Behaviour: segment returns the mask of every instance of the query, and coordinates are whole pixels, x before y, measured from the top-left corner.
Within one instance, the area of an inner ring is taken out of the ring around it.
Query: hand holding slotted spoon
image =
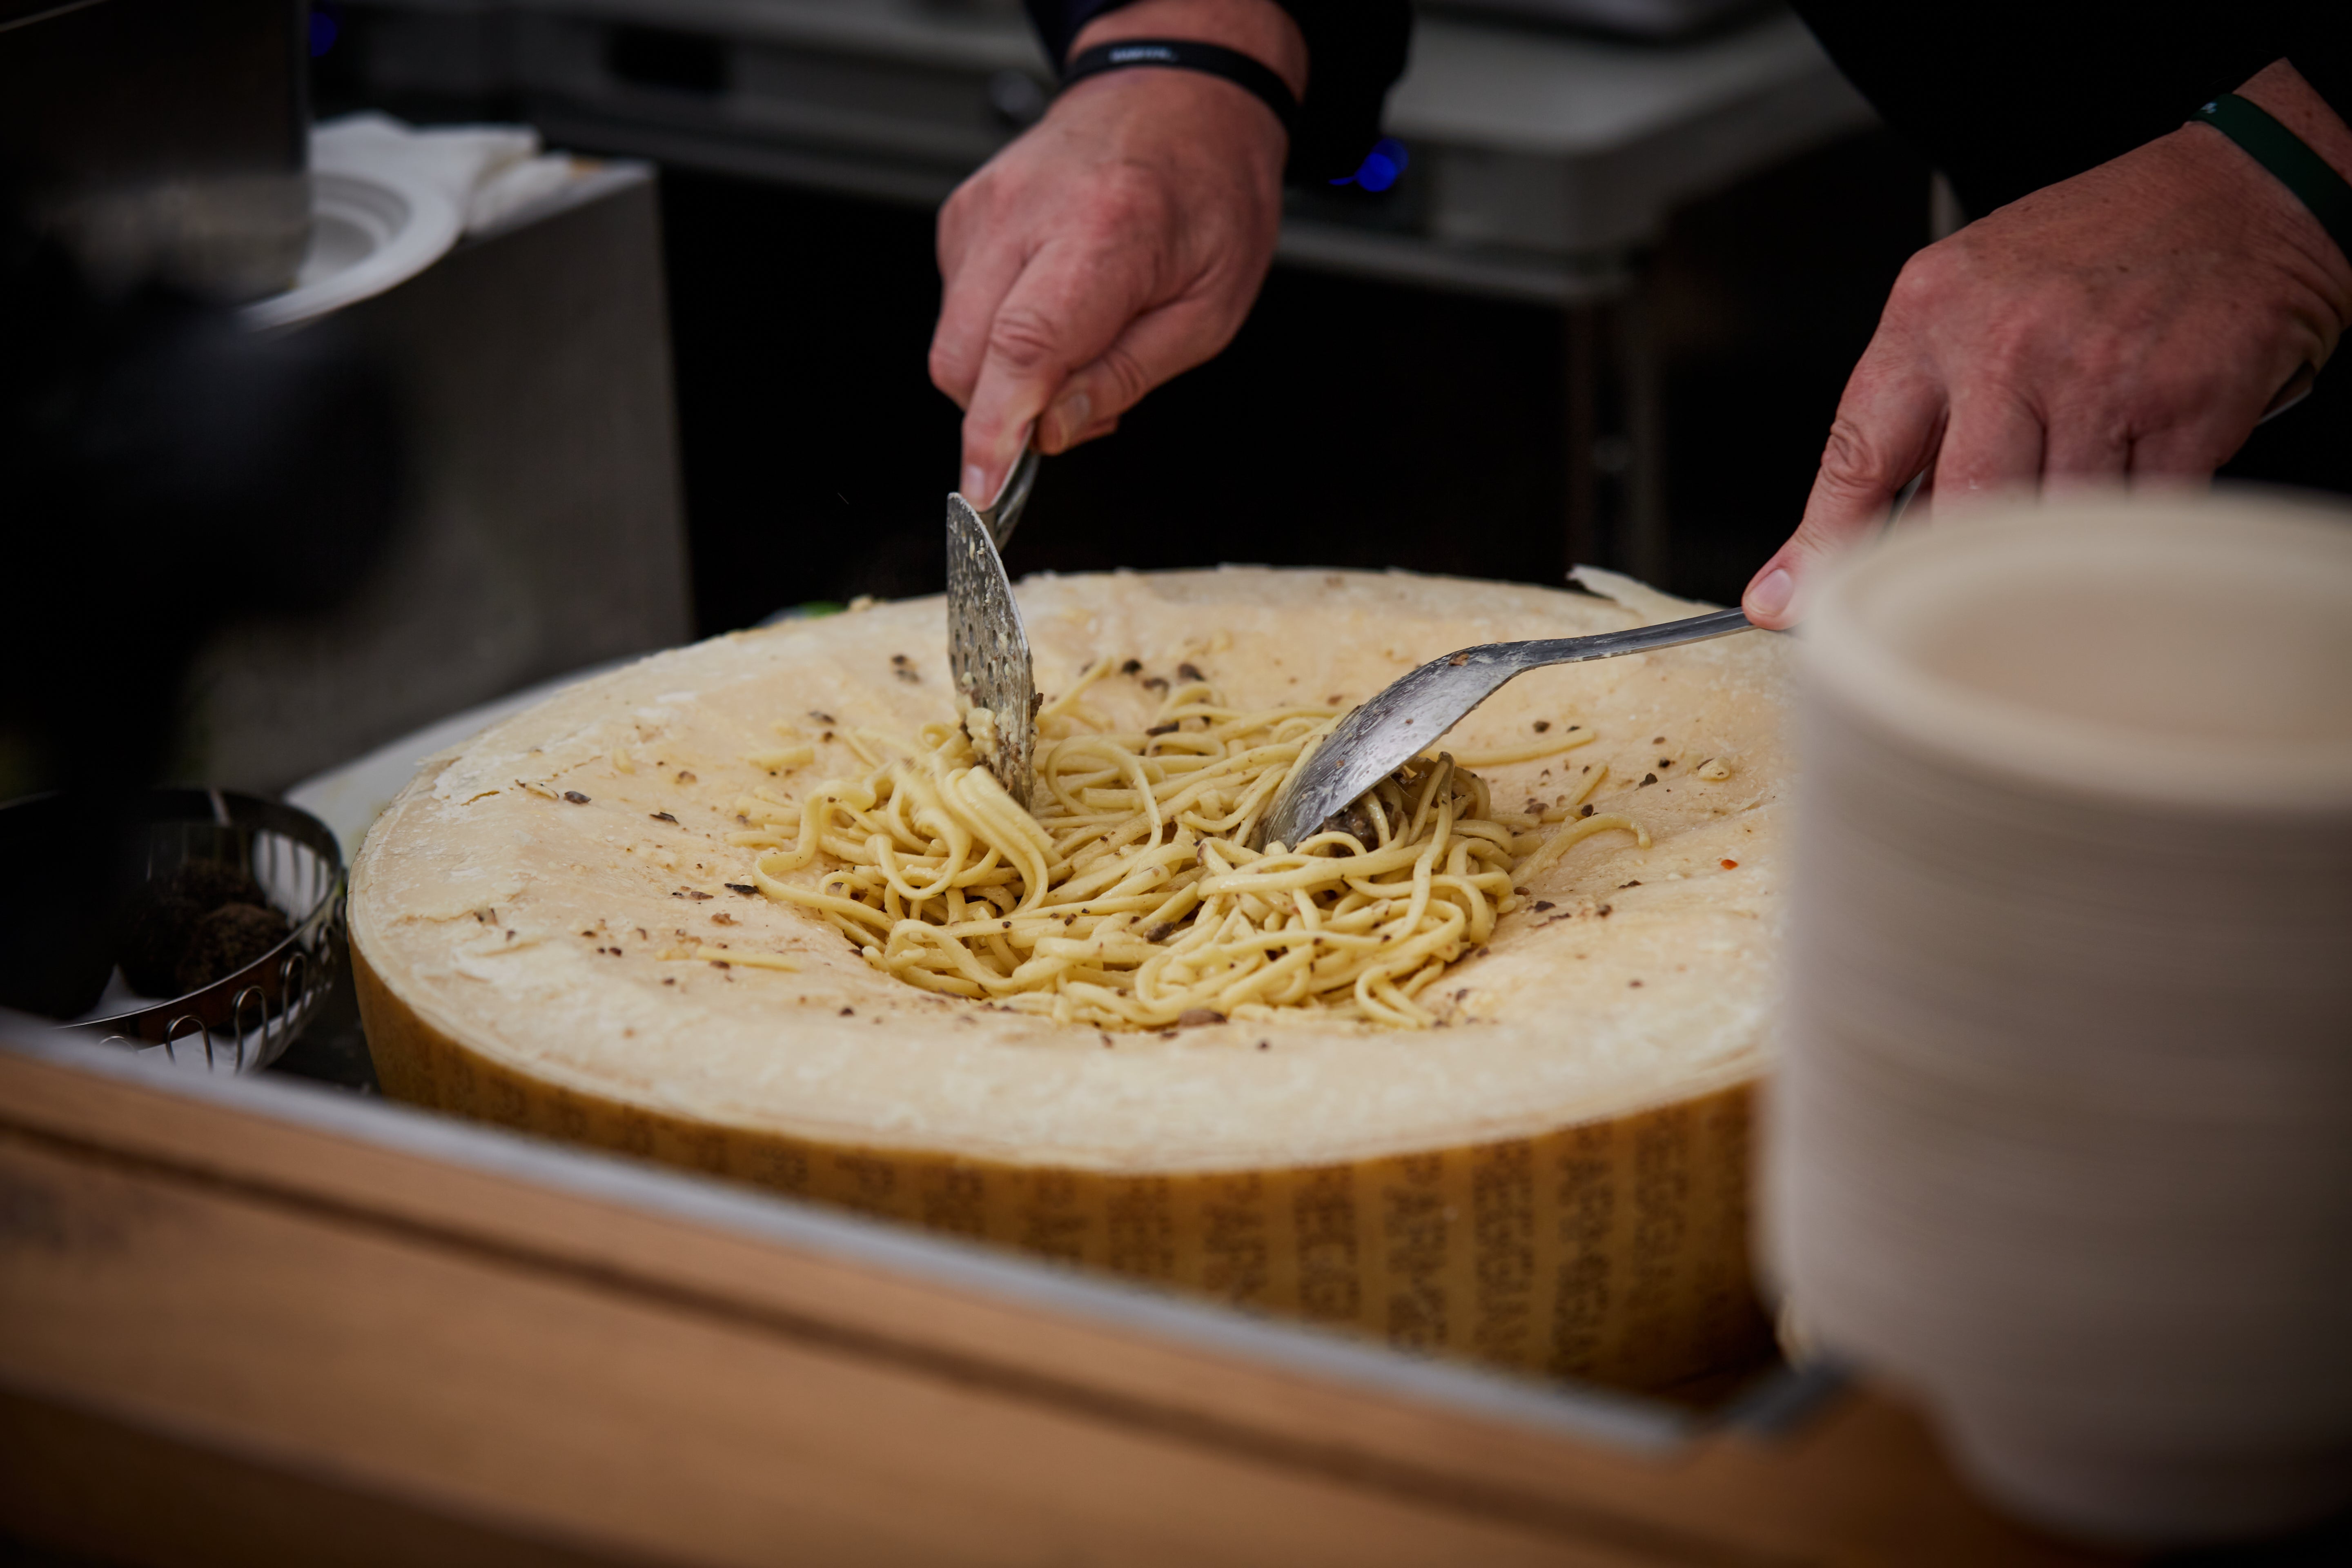
[[[1382,778],[1426,749],[1501,686],[1527,670],[1671,647],[1749,630],[1751,624],[1741,610],[1731,609],[1667,623],[1591,636],[1473,647],[1431,661],[1403,677],[1348,714],[1278,792],[1255,838],[1255,848],[1276,842],[1293,847]]]
[[[1026,440],[995,500],[983,510],[955,492],[947,500],[947,585],[950,668],[956,690],[968,704],[989,712],[989,721],[971,728],[982,764],[1025,809],[1030,797],[1038,698],[1026,632],[999,552],[1011,536],[1034,484],[1039,457]]]

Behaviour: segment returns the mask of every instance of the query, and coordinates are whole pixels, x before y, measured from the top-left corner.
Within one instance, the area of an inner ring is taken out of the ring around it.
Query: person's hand
[[[937,239],[945,294],[929,360],[933,382],[964,408],[961,489],[980,505],[992,499],[1033,421],[1040,451],[1052,454],[1107,433],[1148,390],[1213,356],[1229,342],[1249,310],[1270,262],[1278,227],[1286,135],[1273,112],[1242,88],[1218,78],[1182,69],[1135,68],[1090,77],[1062,94],[1044,119],[958,188],[941,211]],[[1264,60],[1303,91],[1306,53],[1294,23],[1270,0],[1147,0],[1114,12],[1078,35],[1077,48],[1123,37],[1166,36],[1223,43]]]
[[[2304,367],[2323,365],[2352,317],[2352,266],[2298,198],[2219,131],[2195,123],[1990,214],[1916,255],[1900,274],[1874,337],[1846,385],[1801,526],[1747,587],[1743,606],[1759,626],[1785,627],[1801,613],[1807,582],[1826,555],[1883,524],[1895,493],[1924,470],[1938,514],[2003,494],[2077,485],[2203,481],[2239,448],[2281,388]],[[2342,170],[2352,169],[2352,133],[2283,61],[2241,88]]]

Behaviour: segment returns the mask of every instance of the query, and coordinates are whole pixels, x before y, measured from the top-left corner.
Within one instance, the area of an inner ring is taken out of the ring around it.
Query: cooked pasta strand
[[[1595,830],[1635,825],[1620,816],[1584,818],[1538,840],[1513,831],[1534,819],[1496,812],[1486,783],[1445,754],[1414,759],[1302,845],[1251,849],[1249,840],[1281,784],[1340,717],[1331,709],[1234,710],[1200,679],[1175,685],[1142,731],[1118,731],[1075,700],[1113,667],[1104,659],[1041,715],[1035,814],[1022,810],[978,762],[971,739],[961,724],[929,724],[913,742],[871,731],[847,736],[868,773],[818,784],[795,804],[760,793],[740,801],[758,889],[833,924],[877,966],[913,985],[1101,1028],[1159,1029],[1203,1014],[1261,1018],[1297,1007],[1394,1027],[1425,1027],[1434,1016],[1415,998],[1519,902],[1512,886]]]

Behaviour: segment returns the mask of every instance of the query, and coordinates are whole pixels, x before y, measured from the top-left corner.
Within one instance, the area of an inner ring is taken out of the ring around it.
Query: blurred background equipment
[[[175,961],[137,964],[141,984],[114,973],[173,858],[157,858],[147,786],[163,777],[204,781],[223,832],[222,785],[265,793],[467,704],[582,664],[679,641],[689,629],[651,171],[546,155],[525,127],[420,133],[378,116],[306,132],[303,5],[224,0],[156,14],[137,0],[0,16],[1,187],[0,468],[9,480],[12,560],[0,648],[10,668],[38,673],[0,692],[0,799],[47,797],[12,818],[0,927],[0,1003],[68,1018],[205,992],[331,917],[331,896],[218,899],[249,929],[185,985]],[[325,975],[315,966],[298,983],[273,970],[267,1002],[306,996]],[[238,839],[241,871],[264,872],[257,839]],[[187,1016],[215,1032],[235,1023],[193,1003]]]
[[[1013,573],[1238,561],[1390,567],[1553,584],[1577,561],[1620,568],[1682,595],[1730,601],[1801,513],[1839,395],[1905,259],[1968,215],[1932,199],[1930,164],[1876,118],[1785,9],[1637,5],[1656,24],[1709,10],[1706,25],[1664,37],[1563,2],[1517,13],[1432,5],[1419,22],[1410,68],[1388,100],[1397,177],[1291,193],[1277,262],[1255,311],[1225,353],[1153,394],[1109,439],[1064,457],[1007,560]],[[957,411],[929,385],[923,363],[939,300],[931,214],[954,184],[1044,111],[1054,78],[1013,0],[769,0],[751,7],[689,0],[320,0],[335,38],[314,64],[322,111],[381,107],[419,121],[520,119],[564,145],[658,161],[698,628],[707,634],[755,623],[782,604],[938,592],[942,581],[929,519],[953,476]],[[2315,405],[2259,431],[2232,471],[2277,482],[2323,483],[2351,395],[2323,383]],[[1184,473],[1183,492],[1137,477]]]
[[[239,301],[284,286],[301,263],[310,229],[302,141],[308,125],[304,7],[289,0],[0,0],[0,174],[37,228],[68,238],[84,263],[110,286],[152,278],[213,300]]]
[[[1884,133],[1793,16],[1768,9],[1667,46],[1450,12],[1424,16],[1388,121],[1404,157],[1394,180],[1293,193],[1274,277],[1232,349],[1147,399],[1113,439],[1059,458],[1007,561],[1012,570],[1179,566],[1224,560],[1420,569],[1557,584],[1572,561],[1614,565],[1684,592],[1730,596],[1800,509],[1836,396],[1900,263],[1925,237],[1927,167]],[[317,65],[325,109],[383,107],[415,119],[520,118],[564,144],[659,160],[699,629],[749,625],[785,602],[938,592],[937,496],[951,486],[957,411],[929,385],[923,361],[939,298],[930,216],[954,184],[1043,110],[1054,78],[1013,3],[782,0],[751,8],[658,0],[586,5],[329,0],[341,31]],[[1185,493],[1136,478],[1183,472]],[[774,559],[779,529],[796,540],[789,565]],[[908,466],[907,451],[938,453],[936,468]]]
[[[0,876],[0,1004],[69,1017],[94,1005],[113,965],[120,913],[148,871],[142,792],[166,769],[188,662],[215,628],[249,618],[332,607],[381,555],[400,496],[402,459],[392,391],[372,360],[337,331],[265,337],[242,329],[227,311],[161,283],[95,289],[68,250],[0,213],[0,271],[11,305],[0,317],[0,474],[10,500],[10,566],[0,627],[0,666],[15,673],[0,689],[0,800],[48,792],[37,825],[15,816]]]
[[[385,367],[405,418],[413,467],[397,536],[383,560],[334,615],[242,625],[210,640],[194,661],[173,773],[265,794],[453,712],[566,670],[684,641],[691,633],[654,172],[646,165],[546,155],[527,128],[478,126],[420,132],[377,115],[324,123],[312,136],[322,216],[319,238],[340,245],[289,293],[248,306],[248,320],[293,321],[288,335],[341,331]]]
[[[2310,1521],[2352,1499],[2352,511],[2226,491],[2209,499],[2078,501],[1901,536],[1843,571],[1809,622],[1790,1004],[1769,1143],[1770,1261],[1803,1324],[1823,1345],[1926,1393],[1963,1466],[2002,1504],[2065,1531],[2144,1547],[2239,1537]]]

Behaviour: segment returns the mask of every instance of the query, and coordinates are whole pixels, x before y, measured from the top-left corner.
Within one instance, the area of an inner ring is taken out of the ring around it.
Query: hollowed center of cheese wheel
[[[1041,717],[1034,815],[1018,805],[983,768],[966,728],[934,723],[912,740],[874,730],[848,737],[867,772],[819,784],[770,819],[794,837],[757,860],[755,882],[770,897],[810,910],[844,932],[875,966],[926,991],[993,1001],[1069,1023],[1132,1029],[1264,1016],[1299,1008],[1392,1026],[1426,1026],[1433,1018],[1414,998],[1517,906],[1513,867],[1599,831],[1640,828],[1622,816],[1588,816],[1549,835],[1535,830],[1568,816],[1560,805],[1534,816],[1496,811],[1486,784],[1447,753],[1419,758],[1382,782],[1339,819],[1297,846],[1248,847],[1278,790],[1340,716],[1329,707],[1238,710],[1194,671],[1163,692],[1146,723],[1126,728],[1082,699],[1117,668],[1135,679],[1142,664],[1102,658]],[[1595,738],[1581,727],[1511,753],[1514,761],[1574,750]]]

